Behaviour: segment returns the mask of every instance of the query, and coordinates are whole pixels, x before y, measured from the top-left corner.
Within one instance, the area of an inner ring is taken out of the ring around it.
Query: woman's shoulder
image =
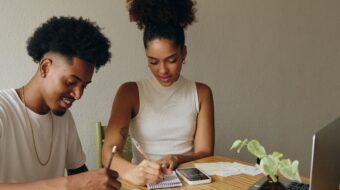
[[[138,87],[136,82],[124,82],[119,88],[117,94],[116,92],[115,101],[123,105],[120,105],[126,108],[131,109],[133,113],[137,113],[139,108],[139,96]]]
[[[211,89],[207,84],[199,82],[195,82],[196,86],[198,91],[209,92],[211,92]]]
[[[137,88],[137,82],[131,81],[127,82],[126,82],[122,84],[121,83],[120,89],[125,89],[125,90]]]
[[[134,99],[137,97],[138,97],[138,87],[136,82],[126,82],[122,84],[121,85],[118,90],[116,96],[119,96],[131,99],[131,98]]]
[[[199,82],[195,82],[197,90],[198,95],[200,98],[201,99],[209,98],[212,97],[212,91],[211,89],[207,84]]]

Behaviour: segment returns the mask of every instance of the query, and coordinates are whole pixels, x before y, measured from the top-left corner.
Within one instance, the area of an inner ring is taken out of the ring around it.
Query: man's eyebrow
[[[75,78],[81,82],[84,82],[81,78],[76,75],[70,75]],[[93,81],[88,81],[84,83],[86,84],[86,85],[92,82]]]

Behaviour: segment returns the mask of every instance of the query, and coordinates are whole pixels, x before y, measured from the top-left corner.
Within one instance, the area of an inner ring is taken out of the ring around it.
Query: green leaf
[[[250,153],[251,153],[257,157],[261,159],[265,156],[266,156],[266,152],[263,146],[256,140],[251,140],[247,145],[247,147]]]
[[[248,140],[249,139],[247,139],[243,140],[243,141],[237,150],[238,154],[240,152],[243,147],[247,144]]]
[[[275,175],[269,174],[270,177],[275,184],[278,180],[278,179]]]
[[[279,152],[274,152],[273,151],[272,156],[279,159],[283,157],[283,154]]]
[[[239,140],[235,140],[230,149],[231,150],[239,147],[242,143],[242,141],[238,139]]]
[[[279,165],[279,170],[282,175],[288,179],[293,180],[295,180],[301,182],[301,179],[299,174],[298,169],[299,162],[296,160],[292,162],[291,163],[290,159],[284,159],[286,160],[282,160]]]
[[[298,168],[299,162],[300,161],[294,160],[292,164],[292,168],[293,170],[297,170],[298,172]]]
[[[266,173],[264,174],[270,175],[272,173],[272,169],[270,165],[264,164],[262,165],[260,165],[262,170]]]
[[[291,165],[291,160],[289,159],[283,159],[285,160],[281,160],[280,163],[280,167],[286,167]]]
[[[260,162],[260,166],[263,170],[264,172],[265,170],[265,174],[274,175],[276,176],[277,174],[278,169],[279,159],[272,157],[274,156],[268,155],[270,156],[266,156],[262,158]]]

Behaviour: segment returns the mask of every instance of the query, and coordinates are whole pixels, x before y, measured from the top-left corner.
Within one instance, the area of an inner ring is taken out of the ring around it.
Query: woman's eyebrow
[[[170,56],[165,57],[165,59],[167,59],[173,57],[177,55],[177,53],[173,53],[175,54],[171,54]],[[148,55],[146,56],[150,59],[154,59],[159,60],[156,58]]]

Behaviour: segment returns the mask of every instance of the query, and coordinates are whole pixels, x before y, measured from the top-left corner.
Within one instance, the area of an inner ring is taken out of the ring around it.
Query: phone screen
[[[196,168],[184,168],[182,169],[178,169],[183,176],[189,180],[192,181],[204,180],[209,179],[206,175]]]

